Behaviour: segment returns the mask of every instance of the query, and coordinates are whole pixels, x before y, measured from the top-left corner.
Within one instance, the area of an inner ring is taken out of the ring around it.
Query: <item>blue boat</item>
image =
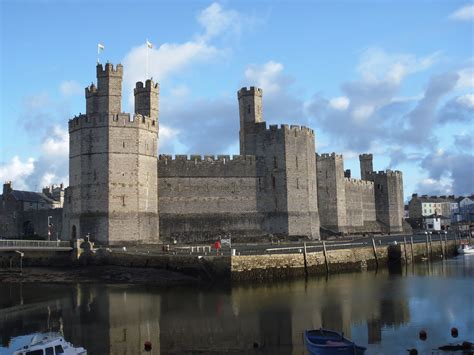
[[[357,346],[355,343],[344,337],[343,333],[341,333],[321,328],[317,330],[307,330],[304,332],[305,344],[308,351],[311,355],[361,355],[365,354],[366,349],[365,347]]]

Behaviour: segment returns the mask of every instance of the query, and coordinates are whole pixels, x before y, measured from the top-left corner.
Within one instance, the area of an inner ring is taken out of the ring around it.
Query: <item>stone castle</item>
[[[314,130],[293,125],[267,126],[263,118],[262,90],[254,87],[238,90],[240,118],[240,155],[204,155],[157,155],[159,124],[159,86],[151,80],[137,83],[135,89],[135,111],[133,115],[121,112],[123,66],[97,64],[97,87],[93,84],[85,89],[86,113],[69,120],[70,148],[69,185],[65,193],[62,231],[64,239],[88,236],[95,242],[107,244],[134,243],[156,243],[159,239],[208,240],[224,235],[239,236],[259,236],[272,234],[280,236],[306,236],[312,239],[320,239],[320,232],[330,233],[401,232],[403,228],[403,184],[402,173],[398,171],[373,172],[371,153],[360,155],[361,180],[350,179],[350,172],[344,171],[342,155],[333,154],[316,154]]]

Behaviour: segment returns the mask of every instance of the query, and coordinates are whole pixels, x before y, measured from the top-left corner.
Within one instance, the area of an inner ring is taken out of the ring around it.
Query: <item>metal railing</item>
[[[71,245],[69,241],[51,241],[29,240],[0,240],[0,249],[5,248],[35,248],[39,249],[46,248],[50,249],[51,248],[71,248]]]

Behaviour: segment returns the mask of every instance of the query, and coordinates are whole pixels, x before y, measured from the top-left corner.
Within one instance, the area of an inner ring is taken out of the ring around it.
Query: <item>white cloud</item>
[[[25,161],[21,161],[18,156],[14,156],[11,161],[6,163],[0,164],[0,181],[12,181],[14,188],[22,190],[27,188],[27,184],[25,180],[29,175],[33,173],[35,160],[33,158],[29,158]]]
[[[348,106],[349,108],[350,101],[347,97],[343,96],[341,97],[337,97],[330,100],[329,99],[329,103],[330,107],[336,110],[343,111],[347,110]]]
[[[159,132],[158,148],[161,153],[161,147],[168,147],[173,146],[173,140],[179,135],[180,131],[179,129],[174,128],[161,124],[160,123]]]
[[[69,153],[69,135],[67,131],[58,126],[54,126],[51,136],[48,136],[45,140],[42,145],[42,150],[43,154],[50,156],[61,157],[67,157]]]
[[[474,93],[470,93],[458,97],[456,100],[459,104],[467,108],[473,109],[474,107]]]
[[[451,20],[462,21],[469,21],[474,20],[474,4],[468,4],[458,9],[452,13],[451,13],[449,17]]]
[[[462,69],[458,71],[459,79],[456,88],[461,90],[464,89],[474,88],[474,61],[473,59],[471,66]]]
[[[425,57],[418,58],[414,55],[403,53],[388,53],[379,48],[373,47],[365,50],[362,54],[357,69],[362,76],[364,81],[369,82],[386,82],[394,85],[398,85],[406,75],[425,70],[432,66],[440,56],[439,52],[433,53]]]
[[[79,83],[73,80],[69,80],[61,83],[59,88],[62,95],[66,97],[67,97],[75,95],[83,93],[83,89]]]
[[[240,33],[241,29],[241,16],[237,11],[233,10],[224,10],[221,5],[217,3],[213,3],[208,7],[201,12],[197,17],[198,22],[203,26],[205,30],[205,34],[203,36],[204,39],[209,39],[227,31],[236,33]]]
[[[359,123],[365,122],[373,113],[375,109],[374,106],[370,105],[363,105],[355,108],[352,112],[352,116],[355,121]]]
[[[282,89],[282,85],[285,80],[282,80],[282,74],[284,67],[282,64],[274,61],[269,61],[261,65],[249,65],[246,69],[244,73],[246,81],[250,83],[250,85],[255,86],[262,88],[265,95],[276,93]]]

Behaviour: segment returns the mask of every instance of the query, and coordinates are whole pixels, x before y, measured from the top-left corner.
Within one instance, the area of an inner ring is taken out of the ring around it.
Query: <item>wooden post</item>
[[[407,251],[407,244],[406,237],[404,237],[404,250],[405,264],[408,264]]]
[[[413,236],[411,236],[410,244],[411,250],[411,255],[412,263],[414,263],[414,258],[413,243]]]
[[[430,260],[433,256],[432,243],[432,235],[430,232],[429,237],[429,244],[430,256]]]
[[[307,262],[307,253],[306,242],[304,242],[304,254],[303,252],[304,258],[304,267],[305,277],[308,277]]]
[[[379,266],[377,253],[376,250],[376,248],[374,238],[372,238],[372,243],[374,255],[376,263],[376,268],[378,269]]]
[[[445,258],[445,254],[443,244],[442,237],[440,233],[439,235],[439,240],[441,248],[441,254],[443,259]]]
[[[326,272],[328,276],[329,273],[329,264],[327,254],[326,248],[325,241],[323,241],[323,251],[325,260]]]
[[[428,241],[429,243],[428,234],[426,234],[426,235],[426,257],[429,258],[429,246]]]

